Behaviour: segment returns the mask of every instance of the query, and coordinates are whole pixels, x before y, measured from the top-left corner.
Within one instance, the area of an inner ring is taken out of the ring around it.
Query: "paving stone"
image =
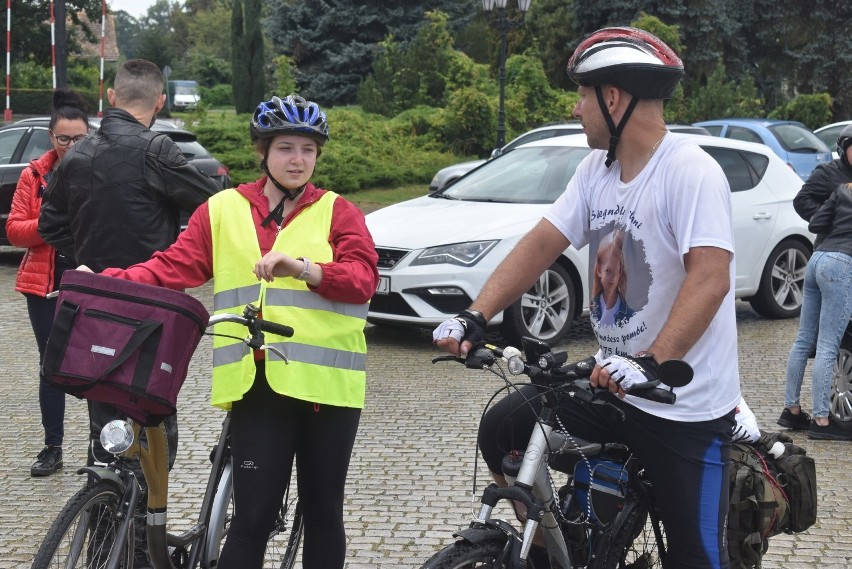
[[[449,363],[431,364],[437,353],[431,344],[429,332],[368,326],[368,394],[350,467],[345,510],[348,535],[348,569],[416,569],[441,547],[452,542],[452,532],[467,525],[479,509],[470,493],[475,474],[479,491],[490,480],[482,460],[476,461],[476,429],[484,406],[501,384],[497,377]],[[23,297],[13,290],[20,251],[0,248],[0,401],[0,490],[4,497],[0,518],[0,569],[28,567],[48,527],[66,501],[80,488],[83,479],[75,472],[84,462],[88,429],[85,403],[68,396],[63,471],[41,480],[29,477],[29,468],[43,443],[37,399],[37,352]],[[793,569],[818,566],[834,569],[852,567],[852,503],[849,499],[848,473],[852,471],[852,442],[812,441],[799,431],[790,435],[816,459],[819,479],[819,521],[806,533],[773,537],[763,567]],[[171,477],[170,525],[181,530],[193,525],[206,480],[210,449],[216,441],[223,413],[209,405],[211,343],[207,337],[201,343],[179,398],[180,454]],[[764,430],[778,430],[775,422],[782,408],[786,360],[799,320],[767,320],[755,314],[746,303],[737,302],[738,336],[743,391]],[[578,360],[596,350],[587,320],[576,324],[561,348]],[[208,285],[190,292],[210,306],[212,290]],[[808,367],[802,398],[806,411],[810,405],[810,371]],[[497,508],[504,517],[511,518],[510,510]]]

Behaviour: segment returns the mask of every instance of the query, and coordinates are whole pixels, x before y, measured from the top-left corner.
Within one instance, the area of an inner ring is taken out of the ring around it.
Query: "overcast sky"
[[[154,4],[156,0],[107,0],[107,5],[113,12],[122,10],[128,13],[137,19],[146,15],[148,8]]]

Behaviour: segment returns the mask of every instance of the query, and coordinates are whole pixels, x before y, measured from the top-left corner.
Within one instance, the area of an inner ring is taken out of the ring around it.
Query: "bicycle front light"
[[[508,370],[511,375],[519,375],[525,372],[525,365],[523,361],[520,356],[514,355],[509,358],[508,363]]]
[[[103,427],[100,436],[100,441],[104,449],[115,455],[120,454],[128,450],[134,441],[134,436],[132,428],[127,421],[121,420],[112,420]]]

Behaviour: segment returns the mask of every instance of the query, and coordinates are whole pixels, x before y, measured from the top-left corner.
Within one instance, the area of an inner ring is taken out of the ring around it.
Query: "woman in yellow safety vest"
[[[365,395],[365,326],[368,303],[378,284],[377,255],[362,212],[352,203],[309,182],[324,144],[329,139],[326,116],[315,103],[293,95],[260,103],[250,122],[250,135],[265,175],[255,182],[219,192],[197,210],[176,243],[144,263],[125,269],[106,269],[103,274],[175,289],[196,287],[214,278],[214,312],[240,312],[249,301],[260,305],[264,319],[292,326],[296,333],[289,339],[268,335],[267,343],[279,343],[290,362],[286,364],[268,351],[253,353],[237,340],[214,336],[212,404],[231,410],[235,512],[218,565],[219,569],[261,567],[269,532],[290,479],[294,458],[297,463],[297,485],[304,518],[303,568],[308,569],[340,569],[344,565],[346,540],[343,519],[344,485]]]

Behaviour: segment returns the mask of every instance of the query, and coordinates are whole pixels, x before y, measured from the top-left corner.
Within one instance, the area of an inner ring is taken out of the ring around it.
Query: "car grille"
[[[375,248],[379,256],[378,265],[378,269],[393,269],[397,263],[403,259],[410,251],[408,250],[388,248]]]
[[[369,306],[369,312],[374,313],[392,314],[417,317],[416,312],[405,301],[399,293],[391,293],[389,294],[376,294],[373,296]]]
[[[472,301],[468,295],[464,294],[456,296],[437,296],[429,294],[428,289],[410,289],[403,291],[407,294],[414,294],[437,310],[443,313],[453,315],[469,307]],[[395,293],[388,294],[375,294],[370,303],[369,312],[374,313],[392,314],[403,316],[418,316],[402,295]]]

